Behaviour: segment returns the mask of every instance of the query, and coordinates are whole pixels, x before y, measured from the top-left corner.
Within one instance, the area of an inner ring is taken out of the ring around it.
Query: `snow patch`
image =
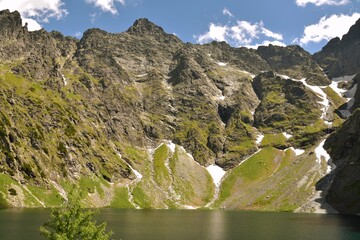
[[[316,160],[318,164],[322,164],[321,163],[323,157],[325,161],[326,161],[328,165],[327,169],[327,173],[330,173],[331,169],[330,163],[331,164],[330,160],[330,156],[327,152],[323,147],[326,140],[327,139],[324,139],[315,150],[315,152],[317,160]]]
[[[227,66],[228,63],[221,62],[217,62],[217,65],[224,67]]]
[[[276,74],[278,76],[282,77],[284,79],[292,79],[290,77],[286,75]]]
[[[282,133],[285,137],[286,138],[288,139],[292,137],[292,135],[285,132]]]
[[[146,73],[137,75],[135,76],[138,78],[144,77],[148,75],[148,73]]]
[[[142,179],[143,178],[142,174],[140,174],[137,170],[133,169],[131,165],[128,164],[128,165],[130,168],[134,173],[137,179]]]
[[[225,100],[225,96],[221,95],[222,96],[218,96],[218,100],[222,100],[221,101]]]
[[[222,177],[226,174],[226,171],[225,171],[220,167],[216,165],[211,165],[207,167],[206,168],[206,169],[209,173],[213,179],[214,183],[216,187],[219,187],[221,182]]]
[[[240,70],[240,72],[250,75],[253,79],[256,75],[251,73],[244,70]]]
[[[69,83],[68,82],[65,76],[63,75],[65,74],[61,74],[63,82],[65,86]]]
[[[257,144],[259,145],[262,141],[264,137],[264,136],[265,135],[261,134],[257,136],[256,143]]]
[[[171,141],[169,141],[167,145],[167,146],[173,154],[175,151],[176,145]]]
[[[344,89],[338,87],[339,82],[345,82],[352,81],[356,74],[354,75],[344,76],[336,78],[333,78],[330,86],[339,96],[343,97],[344,93],[348,99],[354,97],[356,90],[357,87],[352,89],[348,91],[347,91]],[[355,83],[355,85],[354,87],[357,85]]]
[[[329,86],[341,97],[343,97],[343,95],[346,91],[347,90],[338,87],[339,82],[333,81]]]
[[[297,156],[302,154],[306,151],[302,149],[296,149],[293,147],[288,148],[291,149],[294,153],[295,151],[295,155]]]

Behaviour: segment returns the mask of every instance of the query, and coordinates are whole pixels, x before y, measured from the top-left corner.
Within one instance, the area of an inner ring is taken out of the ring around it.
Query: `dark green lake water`
[[[257,239],[262,240],[304,240],[308,239],[321,240],[360,240],[360,216],[352,216],[280,213],[261,213],[257,212],[194,210],[122,210],[106,209],[101,211],[98,220],[108,222],[108,227],[115,232],[115,239],[130,240],[190,240],[194,239],[215,240]],[[33,209],[6,209],[0,211],[0,240],[31,240],[40,239],[38,228],[49,218],[49,210]]]

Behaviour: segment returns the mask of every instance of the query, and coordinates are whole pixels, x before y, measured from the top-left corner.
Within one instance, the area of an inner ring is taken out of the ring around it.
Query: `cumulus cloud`
[[[125,6],[126,3],[125,0],[85,0],[89,3],[92,4],[96,7],[99,7],[102,11],[106,12],[110,12],[112,14],[117,14],[117,10],[115,6],[115,2],[118,2],[124,6]]]
[[[223,10],[223,15],[231,17],[235,17],[234,16],[230,11],[229,9],[225,8]]]
[[[213,41],[225,41],[233,45],[240,46],[248,46],[253,45],[254,41],[265,38],[269,38],[262,41],[265,43],[277,41],[278,46],[283,39],[283,36],[279,33],[273,32],[266,28],[265,27],[263,21],[256,23],[251,23],[247,21],[238,21],[231,26],[225,25],[217,25],[213,23],[210,24],[209,31],[203,34],[198,36],[194,36],[197,42],[201,44],[207,43]]]
[[[345,5],[351,2],[348,0],[296,0],[296,4],[299,6],[304,7],[308,4],[313,4],[317,6],[326,5],[333,5],[337,6],[341,5]]]
[[[67,15],[68,11],[64,7],[64,3],[60,0],[4,0],[0,0],[0,5],[1,9],[8,9],[11,11],[15,11],[15,10],[19,11],[21,15],[23,20],[23,24],[28,23],[28,28],[31,32],[31,30],[37,30],[41,28],[40,22],[48,23],[51,18],[60,19]]]
[[[42,29],[42,26],[35,20],[30,18],[26,18],[22,17],[22,22],[24,26],[26,22],[28,25],[27,27],[29,31],[36,31]]]
[[[209,31],[199,36],[194,36],[197,40],[197,42],[202,44],[205,43],[213,41],[217,41],[222,42],[220,41],[225,41],[228,30],[228,27],[226,26],[217,25],[213,23],[211,23],[209,29]]]
[[[335,37],[341,37],[348,32],[349,28],[360,18],[360,13],[354,13],[351,15],[332,15],[329,17],[325,17],[327,16],[322,17],[318,23],[311,25],[305,27],[303,36],[299,39],[295,39],[293,43],[300,43],[300,45],[305,45],[309,43],[309,42],[313,42],[317,43],[323,40],[329,40]]]

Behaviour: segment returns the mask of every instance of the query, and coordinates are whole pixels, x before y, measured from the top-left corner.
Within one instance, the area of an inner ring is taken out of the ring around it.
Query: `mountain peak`
[[[127,31],[129,33],[137,35],[150,34],[150,35],[163,34],[165,33],[163,29],[147,19],[148,18],[141,18],[137,20],[134,23]]]
[[[323,47],[322,50],[314,54],[314,58],[321,66],[329,77],[339,77],[347,75],[352,75],[358,73],[360,68],[360,61],[357,59],[360,59],[359,45],[360,37],[360,18],[349,30],[341,39],[338,37],[331,39],[326,46]]]
[[[0,23],[1,29],[10,28],[17,28],[22,27],[22,20],[19,12],[17,11],[11,12],[7,9],[5,10],[0,11]]]

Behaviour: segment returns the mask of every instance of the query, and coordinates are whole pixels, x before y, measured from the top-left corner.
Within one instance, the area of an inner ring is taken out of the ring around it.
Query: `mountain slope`
[[[325,136],[335,130],[343,122],[333,111],[346,100],[328,86],[330,82],[309,54],[299,47],[278,48],[273,46],[258,49],[234,48],[225,43],[213,43],[202,45],[185,44],[175,36],[164,32],[162,28],[146,19],[139,19],[125,32],[113,34],[97,29],[88,29],[80,40],[45,31],[28,32],[26,26],[22,27],[20,13],[1,11],[0,19],[0,66],[0,183],[0,205],[5,206],[47,207],[60,205],[74,183],[89,193],[82,202],[86,206],[104,206],[134,208],[175,208],[224,207],[240,209],[281,210],[292,211],[304,205],[316,195],[315,185],[327,172],[327,161],[314,153]],[[220,185],[213,179],[214,173],[209,169],[215,169],[224,175]],[[305,211],[315,211],[310,207]]]

